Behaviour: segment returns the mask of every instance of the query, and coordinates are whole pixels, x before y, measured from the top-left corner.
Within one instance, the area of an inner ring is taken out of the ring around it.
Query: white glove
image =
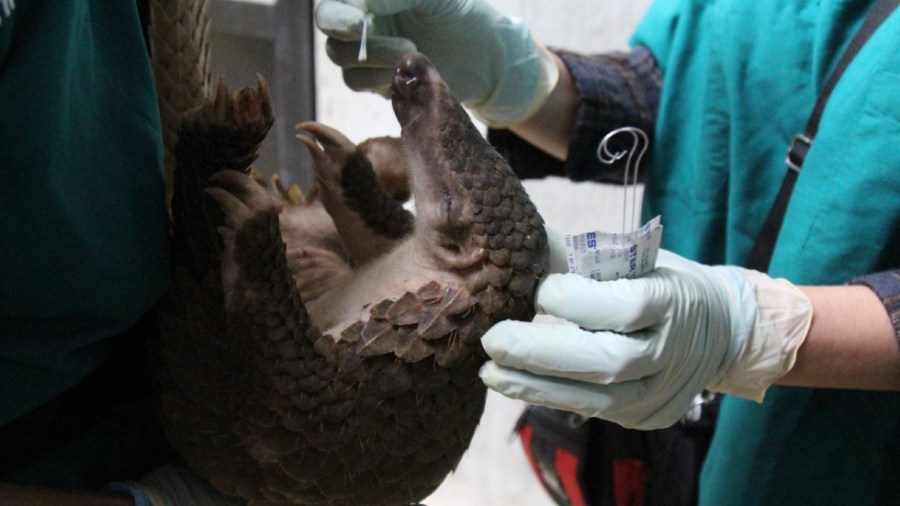
[[[565,246],[566,234],[558,231],[545,224],[545,230],[547,235],[549,248],[549,273],[569,273],[568,256],[568,251]]]
[[[807,297],[790,283],[738,267],[707,267],[662,250],[659,254],[655,271],[641,279],[598,282],[572,274],[551,274],[538,288],[536,304],[539,312],[549,314],[578,324],[547,324],[507,321],[495,325],[481,340],[491,360],[482,367],[480,374],[487,386],[507,396],[532,403],[614,421],[627,428],[654,429],[672,425],[684,415],[697,395],[706,389],[762,401],[766,388],[791,368],[812,320],[812,307]]]
[[[527,26],[519,20],[499,13],[484,0],[323,0],[316,9],[316,24],[329,37],[325,46],[329,58],[343,68],[344,81],[354,90],[371,90],[387,96],[394,68],[403,54],[414,51],[422,52],[434,63],[454,94],[488,124],[495,127],[507,126],[527,119],[537,111],[549,95],[558,80],[558,70],[550,53],[533,39]],[[367,59],[359,61],[360,41],[364,23],[366,27]]]
[[[237,506],[243,503],[236,499],[226,497],[181,463],[162,466],[135,481],[114,482],[106,486],[107,490],[125,492],[130,493],[136,506],[193,506],[197,505],[214,506]]]

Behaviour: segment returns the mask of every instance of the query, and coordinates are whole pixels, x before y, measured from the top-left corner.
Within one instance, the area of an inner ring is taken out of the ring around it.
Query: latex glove
[[[672,425],[684,415],[697,395],[705,389],[761,400],[767,387],[793,366],[797,350],[807,335],[813,312],[808,298],[790,283],[737,267],[709,267],[685,259],[667,251],[660,251],[655,271],[641,279],[598,282],[572,274],[552,274],[537,288],[537,311],[563,318],[579,325],[503,321],[489,330],[481,341],[491,359],[479,372],[487,386],[509,397],[544,406],[576,412],[584,416],[604,418],[630,428],[653,429]]]
[[[162,466],[135,481],[115,482],[105,487],[109,490],[130,493],[136,506],[192,506],[196,505],[217,506],[237,506],[243,503],[236,499],[231,499],[223,495],[183,464],[177,463]]]
[[[549,248],[549,273],[569,273],[568,258],[568,253],[565,244],[566,234],[558,231],[545,224],[545,230],[547,235]]]
[[[342,68],[345,82],[354,90],[370,90],[388,96],[394,68],[402,55],[414,51],[422,52],[434,63],[454,94],[486,123],[495,127],[507,126],[525,120],[537,111],[549,95],[558,80],[558,70],[550,53],[532,38],[529,28],[518,19],[502,15],[484,0],[323,0],[316,9],[316,24],[327,36],[326,51],[330,59]],[[365,61],[358,61],[363,23],[367,24],[367,57]]]

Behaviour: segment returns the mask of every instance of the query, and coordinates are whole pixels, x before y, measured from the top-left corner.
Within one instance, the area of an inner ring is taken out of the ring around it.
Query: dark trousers
[[[0,427],[0,481],[87,490],[98,489],[110,481],[135,478],[174,458],[158,422],[156,399],[148,358],[148,345],[158,338],[154,315],[148,315],[131,328],[109,340],[110,356],[83,380],[57,397]]]

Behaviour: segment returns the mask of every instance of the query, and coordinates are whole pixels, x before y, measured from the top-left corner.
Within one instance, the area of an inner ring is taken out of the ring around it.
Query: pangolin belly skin
[[[459,462],[478,424],[486,391],[476,372],[486,358],[478,340],[492,324],[504,319],[532,319],[535,285],[547,271],[548,253],[543,221],[509,167],[475,129],[430,62],[420,54],[405,55],[394,75],[393,105],[401,127],[410,187],[417,208],[414,218],[379,186],[369,157],[336,132],[320,124],[303,125],[316,166],[319,188],[301,205],[279,199],[249,175],[249,166],[272,121],[271,99],[265,82],[230,94],[222,83],[215,98],[186,114],[179,132],[172,208],[175,281],[161,308],[162,334],[159,371],[163,415],[169,438],[190,466],[224,493],[257,504],[396,505],[412,503],[430,494]]]

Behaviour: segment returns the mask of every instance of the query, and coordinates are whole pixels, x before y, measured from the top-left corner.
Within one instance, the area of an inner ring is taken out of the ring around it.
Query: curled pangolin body
[[[223,492],[259,504],[401,505],[426,497],[460,461],[482,413],[486,391],[476,372],[486,358],[478,340],[492,324],[504,319],[531,319],[535,286],[547,270],[547,244],[541,218],[507,164],[486,143],[426,57],[414,53],[401,60],[394,78],[394,107],[401,125],[416,213],[414,218],[376,184],[371,161],[337,132],[318,124],[303,125],[316,166],[319,188],[301,204],[285,203],[250,177],[248,167],[272,120],[271,100],[265,83],[230,94],[221,83],[216,98],[187,114],[180,129],[172,209],[176,280],[161,310],[163,334],[160,373],[164,417],[170,439],[191,467]]]

